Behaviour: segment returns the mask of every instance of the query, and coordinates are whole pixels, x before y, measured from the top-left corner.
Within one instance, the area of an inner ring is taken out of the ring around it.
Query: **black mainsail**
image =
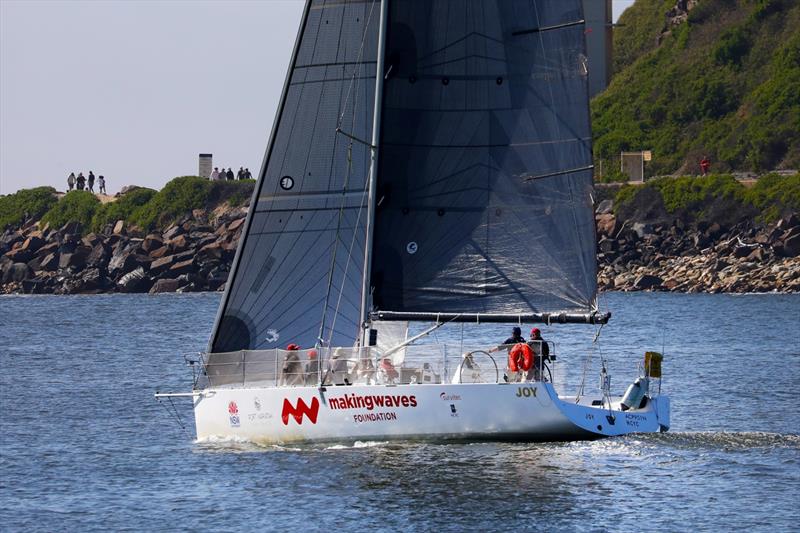
[[[546,315],[566,313],[581,322],[596,310],[595,228],[592,207],[592,158],[581,0],[431,1],[390,0],[386,53],[387,73],[384,91],[373,269],[374,303],[380,319],[405,319],[442,317],[507,321],[548,319]]]
[[[273,131],[210,344],[210,352],[275,348],[287,344],[348,346],[356,342],[369,318],[409,320],[441,318],[506,321],[526,320],[603,321],[596,316],[596,270],[594,220],[592,211],[591,142],[581,0],[308,0]],[[380,162],[370,181],[371,155]],[[386,53],[379,54],[382,31],[386,34]]]

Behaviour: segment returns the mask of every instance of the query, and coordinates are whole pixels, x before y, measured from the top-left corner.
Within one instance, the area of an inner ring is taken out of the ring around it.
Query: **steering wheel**
[[[476,371],[480,379],[482,374],[478,365],[473,356],[475,354],[485,354],[492,362],[495,370],[496,378],[496,383],[499,382],[499,370],[496,361],[490,353],[484,350],[478,350],[466,353],[460,366],[459,377],[459,384],[463,383],[462,379],[465,363],[468,358],[472,360],[472,364],[473,366],[471,370]],[[482,380],[477,382],[483,382]]]

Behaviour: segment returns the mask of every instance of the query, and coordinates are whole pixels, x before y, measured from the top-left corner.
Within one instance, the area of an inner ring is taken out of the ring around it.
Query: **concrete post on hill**
[[[199,165],[198,176],[202,177],[209,180],[212,172],[212,162],[213,154],[199,153]]]

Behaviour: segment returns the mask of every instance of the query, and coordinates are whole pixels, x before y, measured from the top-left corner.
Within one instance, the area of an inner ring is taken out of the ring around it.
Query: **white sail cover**
[[[314,0],[307,3],[284,92],[251,207],[210,347],[213,352],[283,347],[292,342],[305,348],[316,345],[318,338],[336,345],[352,345],[359,331],[361,285],[364,256],[366,213],[365,185],[369,166],[369,147],[359,140],[371,139],[376,69],[377,39],[380,3],[374,0]]]

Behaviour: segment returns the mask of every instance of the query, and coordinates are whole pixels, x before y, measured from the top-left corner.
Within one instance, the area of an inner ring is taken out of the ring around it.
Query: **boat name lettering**
[[[397,420],[397,414],[394,412],[382,412],[378,413],[374,413],[354,414],[353,417],[354,422],[359,423],[369,422],[386,421],[392,421]]]
[[[353,393],[342,397],[334,398],[329,398],[328,402],[329,408],[333,410],[352,409],[366,409],[370,411],[377,407],[417,407],[417,400],[415,395],[367,395],[361,396]]]
[[[643,415],[633,414],[625,414],[627,424],[634,427],[640,427],[640,423],[641,424],[647,421],[647,417]]]
[[[518,387],[516,395],[518,397],[536,397],[537,390],[536,387],[532,387]]]

